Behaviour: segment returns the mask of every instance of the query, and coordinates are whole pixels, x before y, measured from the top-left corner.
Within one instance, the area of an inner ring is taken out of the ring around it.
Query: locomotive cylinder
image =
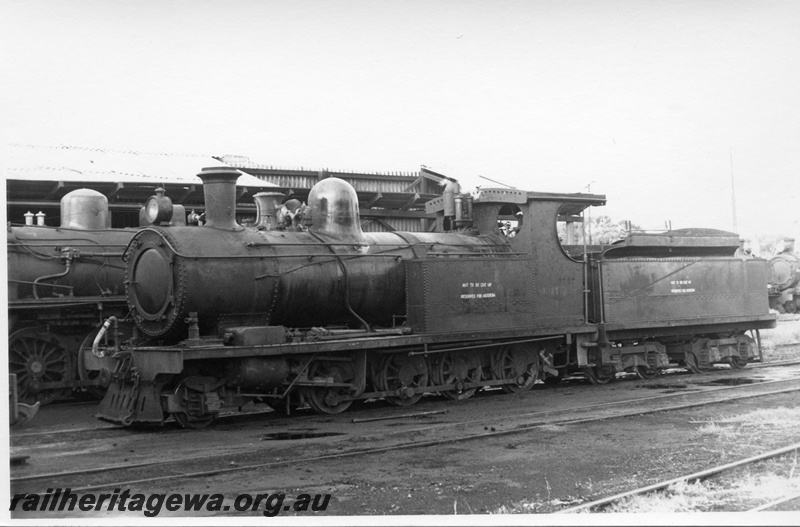
[[[226,364],[227,373],[226,377],[229,381],[229,385],[247,390],[262,391],[281,386],[290,373],[289,365],[285,359],[257,357],[249,357],[232,361]]]

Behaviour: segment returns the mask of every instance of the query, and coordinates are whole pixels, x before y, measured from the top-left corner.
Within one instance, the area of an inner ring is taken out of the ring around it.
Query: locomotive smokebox
[[[353,187],[344,180],[337,178],[328,178],[319,182],[311,189],[308,199],[308,205],[312,212],[312,224],[311,231],[333,237],[339,240],[359,243],[363,242],[364,236],[361,228],[357,194]]]
[[[238,170],[228,167],[211,167],[202,169],[198,176],[203,182],[205,204],[206,226],[226,230],[240,230],[244,228],[237,224],[235,219],[236,207],[236,182],[241,174]]]

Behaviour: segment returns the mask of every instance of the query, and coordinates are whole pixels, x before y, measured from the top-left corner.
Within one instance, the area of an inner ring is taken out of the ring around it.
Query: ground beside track
[[[758,440],[745,442],[721,441],[702,427],[724,416],[766,408],[786,407],[800,424],[800,410],[797,392],[681,411],[576,425],[553,426],[497,438],[315,463],[311,465],[295,465],[209,477],[148,484],[137,492],[221,492],[230,497],[243,493],[330,493],[333,497],[325,515],[436,514],[514,512],[550,513],[578,500],[618,492],[757,453],[790,442],[786,434],[800,437],[800,430],[760,430]],[[305,417],[295,420],[279,420],[267,417],[195,432],[172,431],[161,435],[134,433],[111,439],[83,440],[77,436],[64,454],[54,454],[56,446],[43,444],[26,468],[11,473],[15,475],[47,468],[54,471],[96,461],[101,464],[114,459],[139,460],[171,455],[182,456],[207,448],[233,448],[234,444],[267,448],[253,459],[290,458],[293,452],[331,449],[330,443],[323,447],[324,438],[268,442],[260,441],[264,434],[278,430],[345,432],[344,437],[330,438],[343,444],[356,432],[377,438],[386,433],[407,434],[409,438],[421,435],[420,428],[450,420],[465,421],[467,416],[473,421],[460,429],[466,434],[513,426],[517,421],[513,416],[539,408],[556,408],[614,401],[636,394],[640,396],[694,392],[710,387],[769,378],[762,370],[746,369],[738,372],[722,371],[705,375],[671,375],[646,381],[628,380],[604,386],[591,386],[579,381],[555,387],[542,387],[521,396],[488,396],[457,403],[431,398],[409,409],[377,407],[327,418]],[[72,419],[59,412],[59,427],[103,426],[91,420],[92,407],[78,407]],[[448,414],[373,422],[357,426],[350,420],[445,409]],[[12,441],[21,448],[40,439],[22,435]],[[24,434],[47,428],[44,420],[18,432]],[[773,375],[788,376],[784,368]],[[99,512],[103,518],[112,514]]]
[[[250,492],[331,493],[333,498],[327,514],[344,515],[396,515],[494,513],[509,511],[535,513],[552,513],[568,504],[622,491],[722,464],[785,445],[790,437],[800,437],[800,404],[796,393],[742,401],[733,404],[575,425],[555,426],[506,437],[375,455],[356,461],[345,459],[324,462],[314,466],[296,466],[261,472],[250,472],[179,483],[180,491],[207,492],[211,489],[225,488],[232,493]],[[765,406],[784,407],[794,415],[794,429],[762,430],[754,444],[720,443],[718,438],[701,430],[704,425],[726,415],[756,411]],[[745,510],[735,503],[721,504],[716,510],[728,511]],[[174,486],[163,485],[152,489],[160,492],[170,491]]]

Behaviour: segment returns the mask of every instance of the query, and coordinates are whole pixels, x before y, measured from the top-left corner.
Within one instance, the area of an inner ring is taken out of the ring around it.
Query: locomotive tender
[[[647,378],[676,363],[696,371],[723,362],[737,369],[760,357],[758,330],[776,325],[766,303],[766,262],[733,257],[739,245],[737,235],[715,230],[672,231],[658,235],[639,233],[600,251],[560,243],[556,224],[564,223],[569,242],[585,208],[606,203],[602,195],[528,192],[512,189],[483,189],[475,199],[451,189],[427,204],[428,213],[437,214],[436,233],[362,233],[355,190],[337,177],[321,180],[310,192],[307,204],[289,222],[278,212],[282,195],[262,195],[256,228],[244,228],[235,222],[235,168],[211,168],[201,171],[206,201],[206,224],[200,227],[154,226],[138,231],[125,251],[125,285],[130,318],[137,325],[130,340],[122,337],[125,320],[109,317],[84,361],[109,386],[97,417],[122,424],[162,423],[171,415],[183,427],[202,427],[214,420],[223,407],[238,407],[260,400],[284,413],[306,403],[318,412],[334,414],[346,410],[356,399],[381,398],[400,407],[416,403],[426,393],[439,393],[451,399],[465,399],[483,387],[498,386],[511,393],[530,389],[536,381],[558,381],[568,374],[582,373],[594,383],[606,383],[625,370]],[[498,232],[498,219],[516,221],[514,230]]]

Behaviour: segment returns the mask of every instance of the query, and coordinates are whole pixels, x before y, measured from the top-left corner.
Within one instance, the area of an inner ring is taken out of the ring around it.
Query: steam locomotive
[[[19,400],[25,402],[46,404],[76,389],[100,390],[98,384],[82,366],[78,351],[87,333],[110,315],[122,316],[127,311],[123,282],[124,270],[122,252],[136,231],[110,228],[111,220],[106,197],[94,190],[80,189],[66,194],[61,201],[61,223],[59,227],[45,227],[43,214],[39,214],[38,225],[33,223],[33,213],[26,214],[26,225],[10,224],[7,228],[8,265],[9,371],[17,376]]]
[[[200,227],[154,225],[135,233],[123,254],[128,318],[109,317],[85,354],[84,364],[108,387],[97,417],[120,424],[162,424],[171,415],[181,426],[197,428],[210,424],[222,410],[261,401],[286,414],[306,403],[319,413],[338,414],[360,399],[381,398],[393,405],[409,406],[431,392],[455,400],[467,398],[486,386],[512,393],[528,390],[537,382],[556,382],[571,374],[582,374],[593,383],[608,383],[621,371],[650,377],[676,364],[696,371],[722,362],[738,369],[761,357],[758,330],[776,326],[768,307],[766,262],[734,256],[740,244],[736,234],[706,229],[686,229],[657,234],[633,233],[606,249],[575,244],[583,210],[606,203],[604,195],[531,192],[512,189],[483,189],[474,197],[450,188],[425,206],[428,213],[436,216],[435,232],[365,233],[361,231],[357,196],[349,183],[333,177],[319,181],[310,192],[307,203],[286,217],[281,195],[262,195],[255,227],[242,227],[235,222],[235,168],[205,168],[199,175],[204,184],[207,223]],[[169,212],[169,204],[154,203],[153,209]]]
[[[90,346],[96,329],[109,316],[124,317],[127,311],[125,292],[123,252],[138,229],[112,229],[107,197],[96,191],[84,188],[67,193],[60,201],[60,226],[54,227],[45,225],[44,214],[26,213],[26,224],[8,224],[7,231],[9,346],[9,372],[17,377],[17,395],[21,402],[46,404],[77,390],[99,398],[105,394],[95,373],[88,371],[82,361],[86,354],[79,351]],[[176,205],[174,219],[170,218],[172,224],[184,223],[185,211],[181,205]],[[140,215],[140,224],[149,225],[148,210],[144,207]],[[164,201],[163,191],[158,188],[156,197]],[[113,366],[113,360],[107,359],[107,365]]]
[[[783,249],[780,253],[771,258],[769,262],[769,275],[768,282],[770,307],[781,313],[795,313],[800,307],[800,261],[794,251],[794,238],[785,238]]]

